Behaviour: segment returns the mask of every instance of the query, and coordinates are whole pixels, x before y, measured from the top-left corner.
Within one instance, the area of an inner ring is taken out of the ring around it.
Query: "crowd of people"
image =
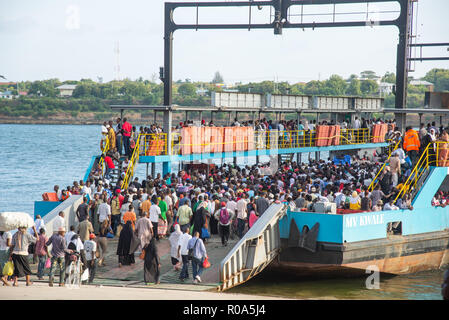
[[[137,131],[125,118],[122,124],[118,118],[116,129],[112,128],[112,120],[104,125],[104,135],[115,146],[104,160],[107,165],[105,173],[100,166],[93,169],[87,181],[76,182],[62,190],[57,185],[53,188],[61,202],[72,195],[83,195],[83,202],[76,210],[76,225],[66,226],[63,211],[55,221],[53,227],[54,233],[47,236],[42,218],[37,217],[35,228],[20,230],[13,236],[7,232],[0,233],[0,258],[3,264],[9,259],[14,261],[14,284],[17,285],[17,278],[26,276],[28,285],[31,272],[25,256],[32,253],[38,266],[38,278],[43,279],[45,266],[50,264],[49,285],[53,286],[55,271],[60,269],[59,285],[63,287],[65,280],[65,270],[76,254],[83,263],[83,272],[87,269],[89,274],[88,283],[94,282],[96,267],[103,266],[110,239],[118,238],[116,254],[118,267],[135,264],[136,254],[144,261],[144,283],[159,283],[161,262],[158,252],[158,244],[163,238],[170,242],[171,262],[181,281],[189,278],[188,267],[191,261],[194,283],[201,282],[204,261],[207,257],[207,242],[212,237],[219,237],[223,246],[227,246],[229,239],[242,238],[272,203],[284,203],[292,210],[315,212],[322,203],[334,203],[337,210],[370,211],[412,209],[412,199],[409,191],[397,197],[419,156],[427,146],[439,140],[449,142],[448,130],[430,124],[426,127],[422,124],[418,132],[409,127],[402,133],[394,130],[394,122],[391,122],[386,137],[394,145],[401,142],[376,180],[375,178],[389,152],[362,156],[353,156],[350,163],[336,164],[331,160],[311,160],[307,163],[285,162],[273,170],[262,164],[241,167],[232,165],[209,166],[207,170],[190,169],[164,175],[148,176],[141,181],[136,176],[127,189],[121,189],[123,175],[114,184],[110,178],[110,168],[120,164],[122,151],[117,140],[123,140],[124,150],[123,155],[131,156],[133,140]],[[291,130],[302,127],[312,129],[317,124],[292,121],[280,121],[276,127]],[[449,196],[447,191],[438,191],[431,204],[445,206]],[[357,120],[351,126],[369,126],[381,120]],[[256,126],[274,128],[273,122],[264,120],[254,122]],[[139,131],[161,132],[156,125]],[[8,278],[2,277],[3,284],[8,284]],[[233,125],[240,125],[236,119]]]

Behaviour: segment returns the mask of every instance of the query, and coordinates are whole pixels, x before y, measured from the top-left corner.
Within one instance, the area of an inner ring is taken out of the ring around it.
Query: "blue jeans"
[[[192,259],[192,263],[193,279],[195,279],[197,275],[200,277],[203,271],[203,265],[202,260]]]
[[[180,275],[180,279],[184,279],[188,278],[188,266],[189,264],[188,255],[181,255],[183,264],[182,269]]]
[[[38,278],[42,278],[44,274],[45,265],[47,258],[47,256],[45,255],[43,256],[38,256],[38,270],[37,274]]]
[[[111,167],[110,169],[107,165],[106,167],[106,171],[104,177],[109,180],[110,179]]]
[[[122,154],[122,136],[120,135],[118,136],[116,136],[116,147],[120,155]]]
[[[121,215],[119,214],[115,214],[117,215],[111,215],[111,224],[113,231],[114,236],[115,236],[117,232],[117,228],[120,223],[120,219]]]
[[[240,219],[238,219],[238,224],[237,229],[239,238],[242,238],[243,236],[243,234],[245,226],[246,220]]]
[[[124,136],[123,137],[123,141],[125,156],[126,154],[129,158],[131,156],[130,151],[130,137]]]

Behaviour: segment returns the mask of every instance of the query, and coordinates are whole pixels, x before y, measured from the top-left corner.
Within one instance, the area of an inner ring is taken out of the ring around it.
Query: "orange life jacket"
[[[404,138],[403,147],[407,152],[413,150],[419,151],[420,145],[420,141],[417,132],[413,130],[410,130],[405,133]]]

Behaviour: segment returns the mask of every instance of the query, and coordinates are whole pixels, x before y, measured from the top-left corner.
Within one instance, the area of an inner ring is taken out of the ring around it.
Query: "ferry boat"
[[[275,260],[272,267],[285,271],[291,271],[303,275],[364,275],[369,267],[384,273],[393,274],[403,274],[439,268],[449,263],[449,206],[431,206],[432,199],[440,188],[449,189],[449,181],[448,142],[436,142],[436,154],[432,154],[429,148],[424,152],[412,171],[396,200],[407,191],[411,193],[413,210],[398,210],[337,214],[310,212],[287,211],[286,216],[279,221],[281,244],[279,259]],[[399,225],[394,232],[388,232],[392,224]]]

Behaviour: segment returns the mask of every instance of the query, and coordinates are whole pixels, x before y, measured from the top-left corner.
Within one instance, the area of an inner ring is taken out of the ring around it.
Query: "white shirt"
[[[57,197],[60,201],[61,200],[62,194],[62,190],[58,189],[57,193]]]
[[[74,234],[75,236],[75,232],[71,231],[68,231],[65,235],[66,244],[68,245],[71,241],[71,239],[73,236]]]
[[[395,150],[392,154],[393,155],[398,154],[399,156],[399,157],[401,164],[404,164],[405,162],[405,154],[402,148],[399,148]]]
[[[161,211],[158,205],[152,204],[154,205],[151,205],[149,213],[150,213],[150,220],[153,222],[157,223],[159,219],[159,215],[161,214]]]
[[[99,220],[100,224],[101,223],[107,219],[111,214],[111,209],[109,204],[105,203],[101,203],[98,208]]]
[[[247,213],[246,208],[247,204],[246,200],[242,198],[242,199],[239,200],[236,205],[237,213],[237,218],[242,219],[246,219],[247,215]]]
[[[178,198],[176,194],[177,193],[172,193],[173,200],[173,204],[176,204],[178,200]]]
[[[2,236],[0,236],[0,250],[7,250],[10,248],[7,245],[7,239],[12,239],[12,237],[11,233],[8,232],[4,232]]]
[[[58,231],[60,227],[64,227],[65,229],[65,218],[62,217],[58,215],[55,219],[53,225],[53,232],[58,232]]]
[[[39,232],[41,228],[45,229],[45,224],[43,219],[36,219],[35,222],[35,227],[38,233],[39,233]],[[29,228],[28,231],[30,234],[36,236],[34,233],[33,229],[31,228]]]
[[[69,242],[67,242],[67,246],[70,243],[74,243],[76,247],[76,251],[79,252],[84,249],[84,246],[80,238],[78,236],[77,239]]]
[[[386,203],[384,206],[383,210],[399,210],[399,208],[395,205],[394,204],[390,205],[389,203]]]
[[[167,205],[167,209],[170,209],[170,206],[173,206],[173,202],[170,196],[166,195],[168,196],[165,196],[164,201],[165,201]]]
[[[226,208],[234,214],[235,214],[236,210],[237,204],[234,200],[231,200],[227,202],[226,207]]]
[[[178,242],[178,248],[180,245],[180,254],[182,255],[186,255],[188,254],[188,250],[187,247],[189,240],[193,237],[187,233],[182,233],[184,234],[180,235]]]
[[[95,241],[91,240],[88,240],[84,242],[84,248],[87,262],[88,261],[93,260],[96,258],[94,253],[97,249],[97,245]]]
[[[89,195],[90,198],[91,195],[91,188],[86,186],[85,184],[82,189],[82,193],[86,195]]]
[[[215,201],[209,201],[208,205],[208,209],[211,214],[214,214],[215,210]]]

